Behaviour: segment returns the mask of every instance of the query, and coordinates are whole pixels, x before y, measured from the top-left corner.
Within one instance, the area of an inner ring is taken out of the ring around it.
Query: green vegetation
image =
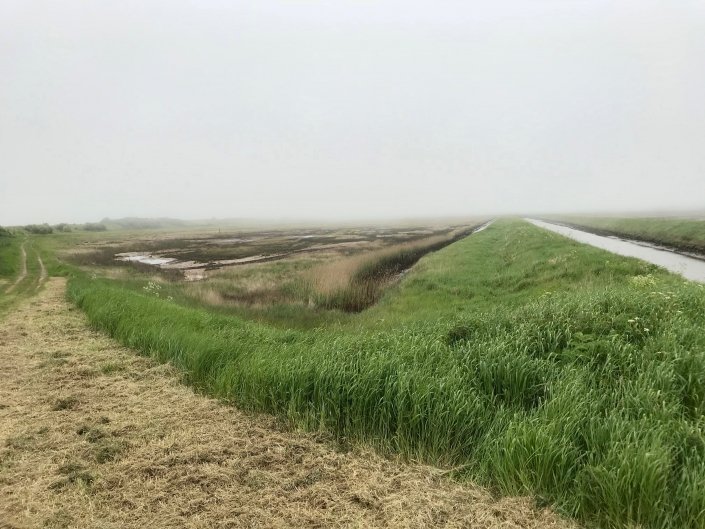
[[[693,252],[705,255],[705,220],[701,220],[666,218],[604,218],[582,217],[568,217],[561,219],[572,226],[589,230],[600,234],[620,236],[657,244],[688,252]]]
[[[469,235],[474,228],[468,228],[453,232],[445,236],[432,237],[415,242],[392,247],[388,249],[357,257],[342,263],[335,263],[326,267],[328,276],[324,281],[329,284],[328,288],[319,288],[321,277],[317,273],[302,285],[294,285],[293,289],[299,298],[310,299],[315,305],[330,310],[340,310],[346,312],[359,312],[377,303],[390,282],[399,277],[415,264],[425,255],[439,250]]]
[[[27,225],[22,228],[30,234],[45,235],[53,233],[53,229],[50,225],[46,224],[37,225],[38,224]]]
[[[57,235],[48,237],[44,234],[37,236],[19,230],[19,235],[11,232],[0,227],[0,316],[13,307],[20,301],[35,294],[42,285],[47,275],[64,275],[68,274],[68,268],[57,259],[55,248],[57,241]]]
[[[92,231],[96,232],[105,231],[107,230],[107,228],[104,224],[98,223],[87,223],[83,225],[83,229],[87,231]]]
[[[3,229],[0,232],[0,278],[9,280],[18,273],[18,267],[20,263],[20,239],[12,236],[9,231]]]
[[[41,268],[38,258],[40,254],[39,245],[35,243],[35,239],[22,237],[0,237],[0,315],[15,305],[17,301],[24,299],[35,293],[40,284]]]
[[[504,221],[424,258],[373,307],[336,325],[306,331],[278,328],[177,303],[177,299],[153,287],[135,289],[135,283],[76,275],[69,283],[69,296],[86,312],[92,323],[128,345],[183,369],[189,381],[200,389],[244,407],[278,414],[295,424],[369,442],[379,448],[455,468],[455,477],[469,476],[496,487],[505,494],[530,493],[554,504],[560,510],[598,527],[705,528],[705,340],[705,289],[638,260],[618,257],[520,222]]]

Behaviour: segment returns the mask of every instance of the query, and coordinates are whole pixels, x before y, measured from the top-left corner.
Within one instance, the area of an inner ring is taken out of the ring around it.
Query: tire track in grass
[[[37,255],[38,263],[40,267],[40,276],[38,282],[38,286],[41,286],[46,280],[48,278],[48,274],[46,268],[40,255]]]

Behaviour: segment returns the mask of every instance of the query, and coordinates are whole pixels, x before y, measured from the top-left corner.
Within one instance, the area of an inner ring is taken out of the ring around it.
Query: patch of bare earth
[[[180,382],[179,374],[172,368],[138,356],[108,338],[89,329],[85,317],[63,300],[64,281],[51,278],[43,291],[0,322],[0,528],[140,528],[151,527],[228,528],[251,527],[393,527],[544,528],[571,527],[570,523],[522,498],[493,499],[486,491],[471,485],[450,482],[436,469],[389,460],[359,448],[344,453],[311,435],[286,431],[271,418],[247,414],[196,393]]]

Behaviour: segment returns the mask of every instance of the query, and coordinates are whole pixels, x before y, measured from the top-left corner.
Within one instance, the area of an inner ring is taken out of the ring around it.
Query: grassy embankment
[[[149,293],[125,289],[119,282],[77,276],[70,281],[69,294],[86,312],[93,323],[128,345],[185,370],[192,385],[244,407],[276,413],[303,427],[324,429],[412,457],[454,468],[456,477],[468,476],[498,487],[502,493],[531,493],[555,505],[559,510],[601,527],[705,527],[705,433],[705,289],[636,260],[618,257],[519,222],[502,222],[425,258],[374,307],[355,317],[353,329],[285,330],[184,306]]]
[[[328,264],[313,270],[298,288],[299,296],[310,300],[314,305],[330,310],[341,310],[347,312],[359,312],[377,303],[390,282],[399,277],[419,261],[423,256],[441,249],[469,235],[475,228],[468,228],[443,236],[432,237],[415,242],[400,245]]]
[[[683,251],[696,253],[705,256],[705,220],[698,220],[667,218],[605,218],[583,217],[567,217],[559,219],[565,223],[578,228],[584,228],[599,234],[620,236],[642,241],[661,245]]]

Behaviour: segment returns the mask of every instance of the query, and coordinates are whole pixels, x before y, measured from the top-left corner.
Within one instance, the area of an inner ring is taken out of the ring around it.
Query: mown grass
[[[601,234],[621,236],[671,247],[678,250],[693,252],[705,255],[705,220],[670,218],[606,218],[584,217],[567,217],[561,220],[578,228],[582,227]]]
[[[278,414],[303,427],[328,430],[343,438],[353,438],[414,458],[455,468],[456,477],[470,476],[509,494],[532,494],[590,525],[601,527],[705,528],[705,311],[705,289],[637,260],[618,257],[519,222],[506,221],[426,257],[377,306],[356,316],[346,326],[305,331],[282,329],[178,304],[148,292],[125,289],[120,282],[77,276],[70,281],[69,294],[95,324],[128,345],[183,369],[194,386],[244,407]]]

